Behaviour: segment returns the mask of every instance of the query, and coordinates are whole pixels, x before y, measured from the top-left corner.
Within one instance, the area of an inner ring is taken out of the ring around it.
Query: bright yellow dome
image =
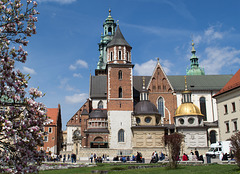
[[[184,103],[180,105],[177,109],[175,113],[175,118],[176,116],[180,116],[193,115],[203,116],[205,115],[201,114],[201,112],[199,108],[195,105],[192,103]]]

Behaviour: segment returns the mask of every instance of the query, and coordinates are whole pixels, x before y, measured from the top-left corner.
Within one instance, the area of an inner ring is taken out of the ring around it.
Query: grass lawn
[[[98,166],[94,167],[90,167],[76,168],[64,170],[59,170],[41,171],[40,174],[87,174],[91,174],[91,171],[94,170],[109,171],[109,174],[157,174],[161,173],[168,174],[190,174],[188,173],[201,174],[240,174],[240,169],[235,165],[221,165],[215,164],[199,166],[185,166],[181,165],[178,169],[172,170],[173,169],[168,169],[165,167],[154,168],[138,169],[128,169],[128,166],[137,166],[135,165],[115,165],[105,164]]]

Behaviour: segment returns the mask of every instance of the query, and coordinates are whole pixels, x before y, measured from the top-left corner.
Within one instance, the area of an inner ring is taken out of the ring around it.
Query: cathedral
[[[134,76],[133,73],[134,64],[132,64],[131,46],[124,37],[119,26],[111,16],[111,12],[109,9],[109,15],[106,19],[103,25],[103,32],[99,46],[99,60],[95,70],[95,75],[90,75],[89,98],[70,119],[67,123],[67,139],[65,143],[64,151],[79,154],[79,156],[89,156],[91,152],[116,153],[113,155],[127,155],[140,151],[148,155],[147,150],[152,154],[152,150],[164,151],[165,147],[163,137],[174,132],[179,132],[185,135],[184,147],[184,151],[191,152],[189,151],[197,147],[202,153],[206,152],[210,144],[219,140],[218,118],[216,101],[212,96],[218,92],[230,79],[233,75],[205,75],[204,69],[199,66],[193,42],[191,51],[192,55],[190,59],[191,67],[187,70],[186,75],[166,75],[158,59],[151,76]]]

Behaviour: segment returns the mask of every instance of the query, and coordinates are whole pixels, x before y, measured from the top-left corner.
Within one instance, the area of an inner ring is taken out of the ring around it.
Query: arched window
[[[119,51],[119,60],[122,60],[122,53],[123,52]]]
[[[100,101],[98,103],[98,109],[103,109],[103,103],[104,102]]]
[[[110,26],[108,29],[108,35],[112,35],[112,28]]]
[[[123,88],[119,87],[119,98],[122,98],[122,89]]]
[[[118,79],[121,80],[122,80],[122,72],[123,71],[119,70],[118,75]]]
[[[213,144],[211,143],[216,143],[216,132],[217,131],[214,130],[210,131],[210,143]]]
[[[206,115],[207,117],[206,112],[206,101],[205,97],[201,97],[200,100],[200,108],[201,112],[204,116],[204,120],[206,121],[207,119]]]
[[[164,100],[161,96],[158,100],[158,110],[161,115],[162,118],[165,117],[164,112]]]
[[[96,142],[103,142],[103,138],[101,137],[97,137],[93,140]]]
[[[121,128],[118,132],[118,142],[124,142],[124,130],[122,129]]]

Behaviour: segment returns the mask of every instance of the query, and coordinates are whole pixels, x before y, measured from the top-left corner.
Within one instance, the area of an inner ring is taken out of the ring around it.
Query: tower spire
[[[192,49],[191,51],[192,55],[190,59],[191,63],[191,68],[189,69],[187,69],[187,75],[205,75],[204,69],[199,67],[198,59],[196,55],[196,51],[194,47],[195,45],[192,39]]]
[[[106,69],[107,59],[107,53],[106,48],[108,43],[112,40],[114,35],[115,35],[116,28],[116,24],[114,20],[111,15],[111,11],[110,7],[108,11],[109,13],[109,14],[104,23],[103,22],[103,27],[104,31],[101,35],[101,39],[99,44],[98,42],[99,48],[99,53],[100,51],[99,59],[96,70],[95,71],[95,75],[97,75],[104,74]]]

